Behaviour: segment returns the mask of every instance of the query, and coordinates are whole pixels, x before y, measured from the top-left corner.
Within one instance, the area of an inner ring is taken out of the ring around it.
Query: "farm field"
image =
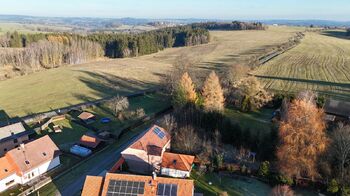
[[[274,91],[291,92],[297,92],[306,89],[318,92],[318,93],[342,99],[350,100],[350,41],[340,36],[338,37],[341,33],[338,31],[327,31],[329,32],[317,33],[307,33],[301,44],[289,51],[281,55],[253,71],[252,74],[258,76],[265,86],[266,88]]]
[[[197,60],[197,64],[192,68],[207,72],[214,69],[219,71],[232,64],[240,63],[242,64],[246,63],[247,59],[253,56],[260,56],[277,45],[285,42],[298,31],[304,30],[300,28],[280,27],[271,27],[265,31],[215,31],[211,32],[211,37],[212,41],[208,44],[198,46],[179,48],[172,48],[150,55],[133,58],[106,60],[77,65],[69,66],[48,70],[10,79],[4,81],[0,81],[0,110],[4,110],[10,117],[19,116],[46,111],[79,103],[97,99],[112,95],[128,93],[156,86],[161,82],[163,76],[171,69],[172,65],[181,56],[186,56]]]

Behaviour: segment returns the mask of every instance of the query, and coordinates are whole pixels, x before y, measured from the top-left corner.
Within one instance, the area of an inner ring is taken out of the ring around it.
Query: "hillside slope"
[[[320,93],[350,100],[350,40],[331,36],[331,33],[307,33],[301,44],[289,51],[281,55],[253,71],[252,74],[257,75],[268,89],[287,92],[297,92],[301,90],[307,89],[319,92]]]

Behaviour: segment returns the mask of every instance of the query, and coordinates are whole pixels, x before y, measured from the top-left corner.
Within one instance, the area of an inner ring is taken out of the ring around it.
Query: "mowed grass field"
[[[286,92],[296,92],[307,89],[323,94],[342,99],[350,100],[350,41],[341,36],[343,32],[337,31],[328,31],[330,32],[314,33],[306,33],[306,36],[300,45],[281,55],[255,70],[252,74],[257,75],[263,83],[267,89]]]
[[[272,27],[265,31],[215,31],[211,32],[211,37],[212,41],[208,44],[198,46],[178,48],[172,48],[153,54],[139,57],[122,59],[104,60],[77,65],[67,66],[35,73],[10,79],[4,81],[0,81],[0,110],[4,110],[9,116],[23,116],[29,114],[41,112],[101,98],[112,95],[124,94],[156,86],[161,82],[164,75],[168,73],[174,63],[182,56],[195,59],[199,62],[192,68],[208,72],[211,70],[221,70],[227,66],[237,63],[245,63],[248,57],[263,55],[266,50],[273,48],[278,44],[285,42],[297,32],[303,30],[299,28],[279,27]]]

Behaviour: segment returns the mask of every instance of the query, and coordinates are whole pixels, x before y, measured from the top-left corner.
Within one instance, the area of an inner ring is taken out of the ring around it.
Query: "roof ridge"
[[[178,154],[178,155],[184,164],[188,171],[190,168],[188,167],[190,167],[187,160],[182,156],[184,154]],[[185,154],[185,156],[186,156],[186,155]]]

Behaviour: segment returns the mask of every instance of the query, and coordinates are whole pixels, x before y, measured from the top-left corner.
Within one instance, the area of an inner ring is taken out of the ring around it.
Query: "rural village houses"
[[[189,177],[194,159],[194,156],[166,152],[170,149],[171,136],[164,129],[155,125],[150,128],[126,149],[121,152],[122,156],[113,167],[110,172],[114,172],[123,165],[124,161],[126,164],[130,172],[141,174],[148,174],[149,176],[130,174],[123,174],[107,173],[105,177],[87,176],[83,189],[82,195],[85,196],[110,195],[155,195],[159,196],[163,195],[172,196],[193,196],[194,192],[194,185],[193,180],[183,179]],[[157,177],[157,173],[166,176],[174,177],[176,178]]]
[[[8,151],[19,146],[20,144],[29,140],[29,139],[28,135],[32,132],[27,130],[26,130],[21,122],[20,122],[13,124],[2,127],[0,127],[0,156],[2,156]]]
[[[22,143],[17,147],[13,149],[6,152],[5,156],[0,158],[0,192],[1,192],[17,184],[25,184],[61,164],[59,158],[60,152],[58,148],[48,135],[35,140],[27,143]]]

